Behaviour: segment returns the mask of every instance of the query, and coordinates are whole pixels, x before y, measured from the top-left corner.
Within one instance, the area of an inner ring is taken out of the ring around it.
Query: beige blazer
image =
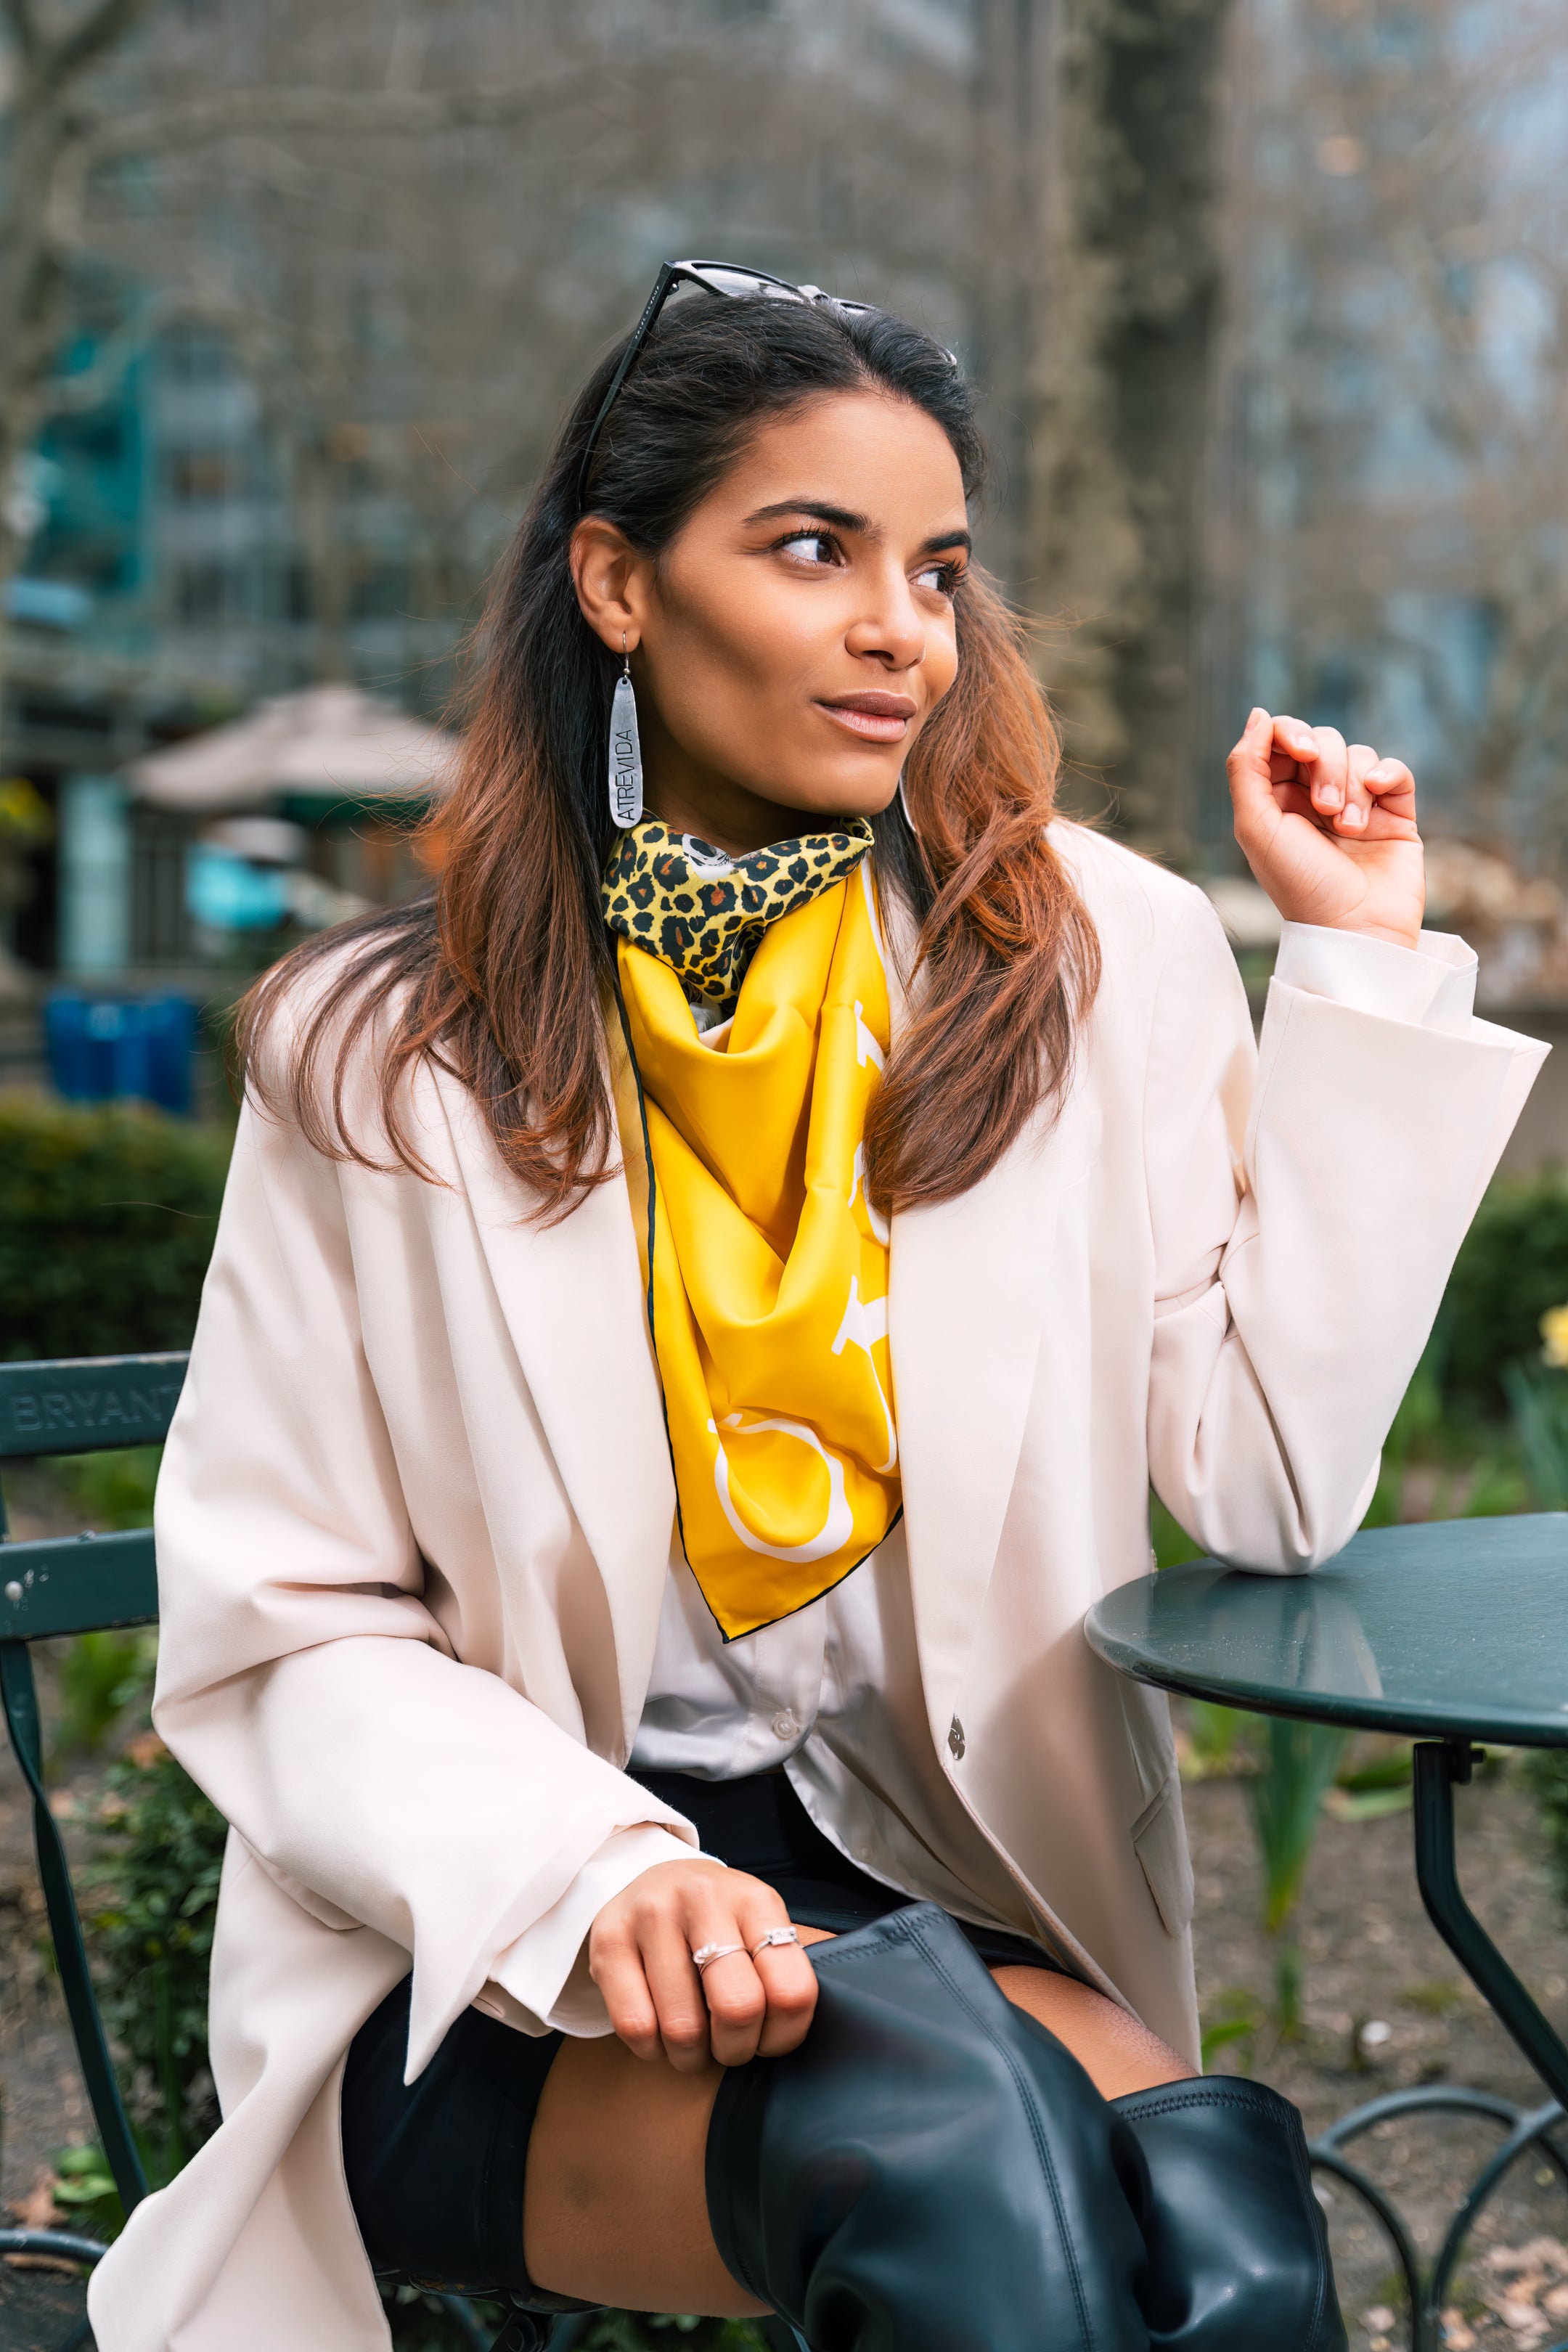
[[[550,1907],[615,1828],[671,1816],[621,1774],[647,1685],[670,1549],[673,1492],[625,1184],[607,1183],[555,1228],[534,1225],[463,1091],[429,1069],[412,1084],[413,1119],[440,1183],[324,1160],[283,1126],[244,1113],[195,1349],[157,1497],[163,1632],[157,1726],[232,1823],[212,1969],[212,2057],[225,2122],[175,2183],[143,2204],[91,2282],[90,2312],[101,2352],[383,2352],[389,2340],[344,2190],[338,2119],[342,2060],[357,2026],[413,1962],[411,2069],[418,2070],[510,1942]],[[903,1476],[911,1637],[925,1720],[910,1727],[909,1830],[1112,1992],[1195,2059],[1189,1870],[1166,1706],[1093,1659],[1080,1621],[1100,1592],[1149,1569],[1148,1484],[1207,1549],[1275,1572],[1307,1570],[1349,1538],[1374,1481],[1380,1444],[1431,1324],[1453,1255],[1544,1050],[1453,1008],[1458,950],[1364,950],[1361,1004],[1277,980],[1258,1049],[1224,934],[1198,891],[1090,833],[1057,829],[1100,933],[1105,975],[1062,1117],[1040,1121],[968,1196],[892,1219],[889,1324]],[[369,1122],[363,1070],[349,1098]]]

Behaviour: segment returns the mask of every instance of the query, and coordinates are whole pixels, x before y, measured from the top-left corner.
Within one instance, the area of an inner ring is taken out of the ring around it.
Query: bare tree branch
[[[37,58],[41,44],[41,36],[31,0],[0,0],[0,9],[25,65],[31,68]]]
[[[99,0],[99,4],[70,31],[43,51],[42,67],[48,80],[58,90],[68,87],[102,56],[119,45],[147,13],[152,0]]]
[[[403,135],[509,126],[605,96],[611,84],[603,68],[596,67],[533,84],[429,92],[396,89],[353,91],[296,88],[239,88],[189,101],[99,121],[79,132],[89,165],[113,158],[259,131]]]

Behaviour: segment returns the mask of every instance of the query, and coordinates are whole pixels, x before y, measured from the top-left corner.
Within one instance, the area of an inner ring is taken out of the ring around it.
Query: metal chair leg
[[[104,2152],[127,2215],[142,2200],[150,2186],[121,2095],[93,1993],[88,1958],[64,1844],[43,1784],[37,1693],[29,1654],[24,1643],[0,1641],[0,1696],[14,1751],[32,1793],[37,1863],[56,1956],[76,2047]]]
[[[434,2298],[454,2321],[471,2352],[489,2352],[491,2338],[488,2329],[480,2321],[471,2303],[466,2297],[440,2292]]]
[[[1469,1781],[1475,1749],[1465,1740],[1417,1741],[1413,1750],[1415,1839],[1418,1885],[1428,1915],[1449,1948],[1557,2101],[1568,2108],[1568,2050],[1465,1901],[1458,1881],[1456,1858],[1453,1788]]]
[[[79,2261],[90,2269],[108,2250],[104,2244],[83,2236],[58,2231],[0,2230],[0,2256],[11,2253],[36,2253],[56,2259]],[[88,2352],[93,2342],[90,2322],[85,2314],[55,2352]]]

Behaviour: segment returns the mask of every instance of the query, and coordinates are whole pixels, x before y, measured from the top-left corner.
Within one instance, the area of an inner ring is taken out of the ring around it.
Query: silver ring
[[[732,1942],[721,1944],[706,1944],[692,1951],[691,1958],[700,1974],[719,1958],[744,1952],[746,1948],[742,1943]]]
[[[783,1927],[775,1927],[765,1932],[757,1945],[752,1948],[751,1956],[753,1959],[764,1949],[799,1944],[797,1928],[793,1924]]]

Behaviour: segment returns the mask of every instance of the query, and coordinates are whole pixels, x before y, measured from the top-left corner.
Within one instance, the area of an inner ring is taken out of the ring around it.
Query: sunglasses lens
[[[721,265],[700,264],[687,266],[689,275],[714,292],[733,299],[775,298],[799,300],[800,297],[795,289],[754,272]]]
[[[858,316],[870,315],[877,306],[843,299],[808,283],[797,286],[763,273],[731,266],[691,259],[673,266],[687,283],[694,280],[713,292],[732,299],[769,299],[805,303],[819,302],[840,312]]]

